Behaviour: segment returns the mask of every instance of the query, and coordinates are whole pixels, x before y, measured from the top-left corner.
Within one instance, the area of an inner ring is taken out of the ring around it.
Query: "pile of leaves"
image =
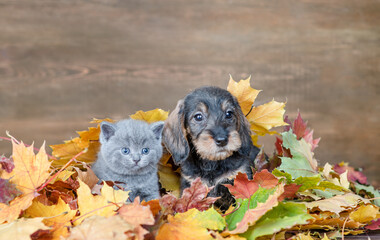
[[[146,202],[136,198],[134,202],[128,201],[128,189],[119,188],[116,182],[104,182],[98,184],[99,180],[91,170],[91,163],[95,161],[99,146],[99,123],[104,120],[93,120],[97,127],[91,127],[86,131],[78,132],[78,137],[67,141],[63,144],[50,146],[53,151],[51,156],[46,153],[44,144],[39,150],[24,144],[11,137],[13,152],[12,157],[1,156],[0,189],[0,239],[116,239],[156,239],[161,240],[184,239],[333,239],[350,234],[359,234],[379,229],[379,191],[368,185],[366,177],[360,172],[344,163],[333,166],[327,163],[322,167],[318,165],[313,153],[320,139],[313,139],[313,131],[309,129],[299,113],[293,123],[284,114],[285,103],[273,101],[257,106],[252,105],[260,91],[250,87],[250,78],[236,82],[231,78],[227,89],[237,98],[243,111],[251,125],[253,143],[257,144],[258,135],[276,134],[275,153],[268,158],[262,150],[255,160],[254,179],[248,179],[246,174],[237,173],[233,185],[225,185],[237,201],[224,213],[212,205],[218,198],[208,197],[209,188],[197,179],[179,196],[179,177],[180,169],[174,165],[170,155],[165,153],[159,164],[159,175],[162,188],[162,198]],[[169,113],[159,109],[146,112],[139,111],[130,117],[150,122],[165,120]],[[278,133],[271,128],[284,126],[283,132]]]

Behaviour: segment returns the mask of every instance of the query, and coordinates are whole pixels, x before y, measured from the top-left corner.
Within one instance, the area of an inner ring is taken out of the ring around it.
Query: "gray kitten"
[[[130,190],[129,198],[133,201],[136,196],[140,196],[140,199],[150,200],[159,198],[159,187],[157,171],[157,165],[162,155],[162,151],[161,139],[164,122],[157,122],[150,124],[138,120],[126,119],[113,124],[108,122],[101,122],[101,132],[99,137],[101,146],[97,161],[93,165],[92,169],[101,180],[106,180],[123,182],[122,186],[127,190]]]

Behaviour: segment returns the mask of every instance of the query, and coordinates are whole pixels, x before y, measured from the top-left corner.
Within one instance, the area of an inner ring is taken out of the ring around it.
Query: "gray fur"
[[[99,137],[101,144],[101,148],[98,154],[98,158],[92,168],[96,175],[102,180],[123,182],[122,186],[127,190],[131,191],[128,197],[133,201],[136,196],[140,196],[140,199],[150,200],[159,198],[159,187],[157,171],[157,165],[162,155],[162,151],[161,138],[164,122],[157,122],[150,124],[138,120],[126,119],[113,124],[108,122],[101,122],[101,132]],[[131,151],[128,154],[122,153],[122,148],[127,148]],[[141,153],[143,148],[148,148],[149,152],[146,154]]]

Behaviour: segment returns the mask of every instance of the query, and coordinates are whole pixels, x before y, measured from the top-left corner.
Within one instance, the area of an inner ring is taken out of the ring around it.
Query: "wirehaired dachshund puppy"
[[[240,107],[236,98],[231,95],[228,91],[217,87],[203,87],[195,90],[178,102],[176,108],[169,116],[165,124],[163,132],[163,141],[166,147],[173,157],[175,163],[181,167],[181,190],[190,186],[191,181],[200,176],[202,182],[213,188],[208,196],[219,196],[221,197],[215,204],[223,210],[226,210],[234,201],[228,189],[221,184],[229,183],[232,184],[234,178],[238,172],[247,173],[248,178],[252,179],[252,168],[254,165],[254,159],[260,150],[252,144],[250,126]]]

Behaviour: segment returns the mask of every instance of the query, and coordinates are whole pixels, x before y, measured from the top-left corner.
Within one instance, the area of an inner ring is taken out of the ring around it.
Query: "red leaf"
[[[254,175],[253,180],[255,182],[261,186],[261,187],[269,189],[274,187],[278,185],[278,179],[272,174],[265,169],[260,172],[258,172]]]
[[[300,112],[299,111],[297,117],[294,121],[292,129],[293,129],[293,133],[296,135],[298,140],[304,137],[305,133],[307,129],[307,122],[304,122],[301,116]]]
[[[4,203],[7,204],[16,197],[19,196],[22,192],[16,188],[16,185],[10,182],[9,181],[8,179],[4,179],[0,178],[0,203]]]
[[[367,178],[363,173],[359,171],[355,171],[355,169],[343,163],[339,164],[336,164],[334,167],[334,171],[340,174],[345,173],[343,172],[348,171],[347,177],[350,182],[355,182],[357,181],[362,184],[367,184]]]
[[[1,156],[0,158],[0,162],[2,169],[4,169],[6,172],[11,173],[14,167],[15,167],[14,164],[12,157],[10,158],[6,158],[5,156]]]
[[[248,180],[248,176],[244,173],[240,173],[240,171],[236,177],[235,177],[234,181],[234,185],[228,184],[223,184],[229,189],[230,193],[236,197],[234,198],[250,198],[250,196],[254,194],[259,188],[259,184],[256,182],[252,180]]]
[[[40,195],[36,198],[42,203],[49,206],[55,205],[58,203],[58,199],[61,198],[65,203],[69,204],[70,208],[74,210],[78,208],[76,198],[75,190],[79,188],[79,183],[70,178],[66,181],[57,181],[52,184],[48,184],[40,193],[42,195]]]
[[[282,201],[285,199],[293,199],[296,195],[299,189],[302,185],[298,185],[293,183],[292,184],[288,184],[284,186],[284,193],[280,195],[279,199],[277,200]]]
[[[376,220],[371,222],[371,224],[365,227],[366,229],[373,230],[379,230],[380,228],[380,218]]]
[[[207,210],[210,206],[212,204],[219,198],[215,197],[206,197],[210,190],[206,185],[201,182],[200,178],[196,178],[191,184],[189,188],[184,189],[182,196],[178,199],[174,196],[170,194],[164,196],[159,200],[162,206],[167,209],[171,209],[176,213],[180,212],[180,213],[188,211],[190,209],[195,208],[201,211]]]

